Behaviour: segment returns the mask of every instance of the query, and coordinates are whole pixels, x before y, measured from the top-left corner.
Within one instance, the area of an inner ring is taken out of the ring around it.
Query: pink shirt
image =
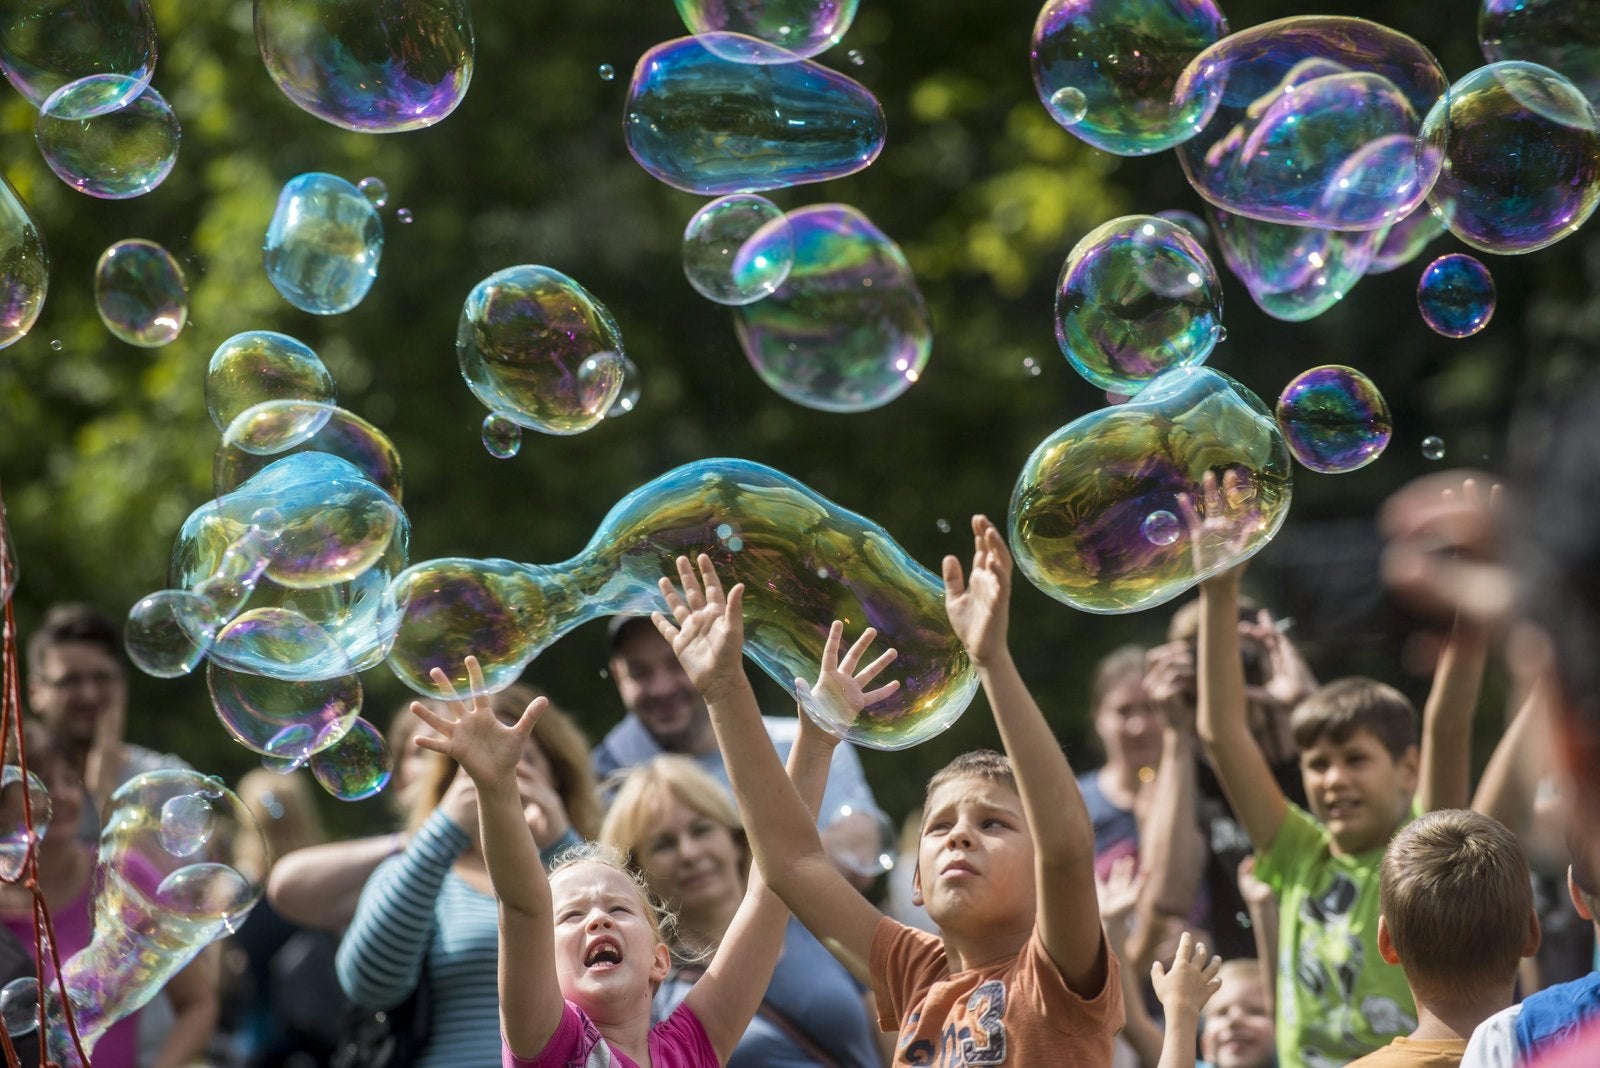
[[[572,1002],[567,1001],[557,1030],[540,1053],[532,1060],[517,1057],[502,1040],[504,1068],[639,1068],[635,1061],[611,1047],[603,1038],[594,1022]],[[648,1051],[652,1068],[721,1068],[715,1051],[699,1020],[686,1005],[680,1005],[667,1019],[651,1028],[648,1038]]]

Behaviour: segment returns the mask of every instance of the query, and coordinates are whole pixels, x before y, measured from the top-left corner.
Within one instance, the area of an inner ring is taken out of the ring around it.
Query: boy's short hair
[[[1423,815],[1402,829],[1391,842],[1380,867],[1380,910],[1396,953],[1413,987],[1420,981],[1448,990],[1513,980],[1525,947],[1533,904],[1530,877],[1525,855],[1515,836],[1496,820],[1467,810],[1442,810]]]
[[[41,671],[44,657],[48,650],[64,644],[79,643],[98,647],[118,661],[122,660],[121,631],[119,625],[97,607],[84,603],[66,603],[54,606],[48,610],[42,622],[29,637],[26,651],[30,673],[37,675]]]
[[[1396,761],[1409,749],[1418,745],[1417,714],[1411,701],[1391,686],[1366,677],[1348,677],[1324,685],[1303,700],[1292,712],[1291,725],[1294,744],[1302,752],[1323,739],[1336,744],[1347,742],[1359,731],[1366,731],[1378,739]]]
[[[991,749],[978,749],[961,754],[947,764],[929,779],[925,792],[925,802],[940,787],[948,782],[961,778],[977,778],[1002,784],[1016,791],[1017,785],[1011,762],[1005,754]]]

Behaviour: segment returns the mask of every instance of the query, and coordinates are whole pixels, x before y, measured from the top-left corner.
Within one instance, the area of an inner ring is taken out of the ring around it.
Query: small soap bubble
[[[1141,524],[1141,535],[1151,544],[1164,547],[1176,543],[1182,532],[1182,526],[1177,516],[1169,510],[1159,509],[1150,513]]]
[[[865,56],[858,50],[852,49],[847,52],[847,58],[850,63],[855,66],[860,67],[865,64]]]
[[[1087,111],[1087,98],[1081,90],[1071,86],[1058,89],[1050,97],[1048,101],[1049,110],[1058,123],[1067,127],[1075,126],[1083,120]]]
[[[522,428],[511,419],[495,413],[491,413],[484,418],[481,431],[484,447],[491,456],[498,459],[508,459],[516,456],[520,450],[522,442]]]
[[[1476,334],[1487,326],[1495,310],[1496,294],[1493,279],[1487,267],[1475,257],[1457,253],[1439,257],[1426,268],[1419,281],[1417,299],[1423,320],[1433,330],[1444,337],[1461,338]]]
[[[727,60],[744,63],[783,63],[769,54],[781,50],[793,59],[813,57],[838,43],[854,20],[859,0],[738,0],[732,4],[723,0],[676,0],[677,9],[686,27],[710,50]],[[762,42],[779,48],[761,50],[751,47]]]
[[[268,278],[284,299],[301,310],[318,316],[348,312],[364,299],[376,279],[383,248],[383,225],[371,201],[354,184],[331,174],[311,172],[292,178],[282,189],[263,244],[263,262]]]
[[[97,265],[95,279],[95,302],[101,320],[112,334],[128,344],[148,348],[160,347],[176,339],[186,324],[188,312],[188,289],[182,269],[168,251],[158,244],[143,240],[124,240],[109,247],[102,254]]]
[[[382,734],[364,719],[357,719],[347,734],[336,744],[313,755],[309,763],[314,776],[327,792],[340,800],[357,801],[377,794],[388,784],[392,771],[391,757]]]
[[[214,830],[215,816],[211,803],[200,794],[184,794],[168,798],[162,805],[159,830],[160,843],[166,851],[176,857],[191,857],[203,849]]]
[[[64,344],[61,339],[52,339],[49,344],[51,350],[58,353],[64,350]]]
[[[1443,438],[1435,435],[1429,435],[1422,440],[1421,449],[1424,458],[1431,461],[1440,461],[1446,456],[1446,446]]]
[[[284,527],[284,520],[282,514],[276,508],[264,507],[251,514],[250,521],[252,528],[268,539],[274,539],[282,534]]]
[[[386,183],[380,178],[373,176],[369,176],[361,179],[357,184],[357,188],[372,204],[376,208],[381,209],[388,205],[388,191]]]
[[[32,976],[24,976],[13,980],[0,989],[0,1024],[13,1039],[32,1033],[38,1026],[40,988],[38,979]]]
[[[606,418],[616,418],[630,413],[637,407],[641,394],[640,374],[637,366],[632,360],[625,357],[623,382],[615,399],[605,413]]]
[[[1287,321],[1303,321],[1318,316],[1342,300],[1362,278],[1384,236],[1383,229],[1349,232],[1271,223],[1214,210],[1210,214],[1216,239],[1226,264],[1246,287],[1253,301],[1270,316]]]
[[[277,453],[316,433],[329,420],[329,405],[336,399],[336,384],[331,374],[313,349],[291,336],[271,331],[255,330],[233,335],[215,348],[206,370],[205,393],[207,407],[215,426],[226,432],[239,415],[267,401],[301,401],[309,403],[284,409],[285,418],[261,421],[254,433],[234,443],[252,452],[267,454]]]
[[[610,82],[614,80],[615,76],[615,68],[609,63],[599,64],[598,70],[598,74],[601,80],[605,82]]]
[[[824,817],[821,826],[826,832],[828,853],[838,867],[849,874],[865,880],[875,879],[893,869],[898,849],[898,831],[894,824],[881,812],[844,803],[837,806],[833,812]]]
[[[698,292],[715,302],[732,306],[747,304],[765,298],[783,284],[795,262],[794,231],[780,209],[768,199],[754,194],[735,194],[714,200],[698,210],[688,223],[683,236],[683,264],[687,279]]]
[[[314,752],[339,742],[359,714],[363,695],[358,675],[350,674],[331,678],[293,681],[223,668],[214,659],[207,667],[207,680],[213,706],[222,725],[234,739],[255,753],[291,761],[303,761]],[[284,659],[293,654],[285,640],[262,645]],[[329,655],[334,667],[351,665],[341,649]],[[258,655],[249,666],[256,668],[277,666]],[[241,620],[253,613],[278,610],[251,609]]]
[[[26,335],[33,327],[42,309],[48,288],[49,270],[48,257],[41,232],[13,187],[0,174],[0,292],[5,295],[0,304],[0,348],[8,347]]]
[[[947,534],[951,532],[952,527],[949,521],[944,518],[939,518],[936,522],[936,529],[941,533]]]
[[[143,195],[160,185],[175,165],[180,139],[180,126],[168,102],[153,88],[124,75],[108,74],[84,77],[59,88],[41,106],[35,125],[35,140],[45,161],[56,175],[78,191],[102,199],[126,199]]]
[[[397,209],[396,214],[396,218],[398,222],[404,225],[410,225],[414,220],[413,212],[408,208],[402,207]]]
[[[1157,217],[1177,224],[1185,229],[1205,248],[1211,244],[1211,232],[1204,220],[1192,212],[1181,209],[1169,209],[1155,213]]]
[[[1325,365],[1303,372],[1286,386],[1277,402],[1276,417],[1291,452],[1299,462],[1311,470],[1323,473],[1343,473],[1356,470],[1376,460],[1386,448],[1393,430],[1388,405],[1375,384],[1358,370],[1341,365]]]
[[[24,802],[23,774],[20,765],[8,764],[0,772],[0,881],[15,882],[23,875],[29,852],[47,833],[52,816],[52,802],[43,781],[33,772],[27,772],[26,802],[32,813],[31,828]]]
[[[1215,336],[1217,344],[1227,340],[1228,334],[1227,329],[1225,325],[1219,324],[1217,327]]]
[[[142,598],[130,608],[124,633],[126,652],[135,665],[147,674],[162,678],[180,677],[194,670],[227,620],[207,596],[185,589],[170,589]]]

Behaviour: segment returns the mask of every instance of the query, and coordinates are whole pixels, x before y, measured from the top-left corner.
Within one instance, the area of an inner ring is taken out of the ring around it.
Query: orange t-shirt
[[[885,917],[875,929],[871,951],[871,975],[882,1030],[899,1029],[894,1064],[953,1068],[975,1066],[1110,1065],[1113,1038],[1125,1021],[1116,958],[1104,947],[1108,968],[1104,987],[1088,1001],[1071,992],[1036,931],[1016,957],[950,975],[942,939]]]
[[[1467,1041],[1462,1039],[1417,1040],[1402,1036],[1394,1039],[1387,1045],[1352,1062],[1347,1068],[1452,1068],[1459,1066],[1466,1050]]]

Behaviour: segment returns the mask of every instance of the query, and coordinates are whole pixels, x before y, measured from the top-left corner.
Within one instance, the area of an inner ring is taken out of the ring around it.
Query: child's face
[[[629,876],[606,864],[585,861],[563,869],[551,878],[557,975],[561,994],[600,1023],[638,1010],[641,1002],[647,1007],[655,985],[664,979],[670,967],[669,950],[656,934],[645,902]]]
[[[930,916],[941,928],[952,930],[990,929],[1033,920],[1035,909],[1034,847],[1017,791],[1007,785],[975,777],[962,777],[942,784],[928,800],[922,830],[916,879],[917,900],[925,904]]]
[[[662,806],[645,839],[637,845],[636,857],[653,891],[675,910],[690,913],[738,902],[744,894],[745,882],[742,850],[729,828],[673,796]]]
[[[1274,1026],[1266,1007],[1266,1001],[1259,977],[1236,972],[1225,981],[1219,991],[1206,1006],[1201,1037],[1202,1056],[1218,1068],[1260,1068],[1269,1062],[1274,1050]]]
[[[1339,853],[1356,854],[1382,847],[1401,823],[1417,786],[1418,751],[1413,746],[1397,761],[1373,733],[1359,729],[1348,740],[1337,743],[1323,737],[1301,751],[1300,758],[1304,785],[1313,815],[1328,828]]]

